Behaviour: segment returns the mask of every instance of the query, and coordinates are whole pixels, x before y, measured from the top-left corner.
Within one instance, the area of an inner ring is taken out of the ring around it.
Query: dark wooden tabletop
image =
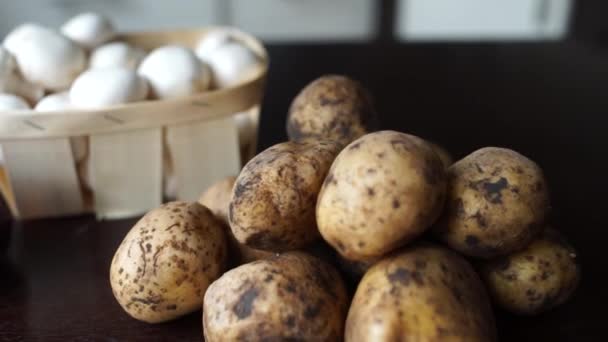
[[[269,47],[272,63],[264,105],[260,135],[260,149],[285,139],[284,120],[289,101],[304,84],[323,73],[330,72],[354,75],[370,88],[375,96],[383,127],[417,134],[444,144],[458,159],[479,147],[493,145],[513,148],[537,161],[544,169],[552,191],[553,208],[552,223],[566,235],[577,249],[583,268],[581,286],[568,303],[550,312],[534,317],[518,317],[498,312],[498,328],[502,340],[578,341],[605,340],[605,308],[608,303],[604,282],[608,259],[605,254],[608,238],[605,215],[608,211],[606,200],[608,165],[606,136],[608,108],[608,51],[574,42],[556,44],[448,45],[443,44],[385,45],[381,42],[373,48],[359,45],[322,46],[318,45]],[[150,325],[136,321],[125,314],[113,298],[109,284],[109,264],[114,251],[135,220],[96,222],[91,216],[16,223],[7,219],[0,226],[0,340],[65,341],[85,341],[108,340],[124,341],[201,340],[201,313],[197,312],[170,323]]]

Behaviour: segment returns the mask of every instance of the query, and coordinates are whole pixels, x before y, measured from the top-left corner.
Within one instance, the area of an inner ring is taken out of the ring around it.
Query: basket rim
[[[197,40],[210,31],[220,29],[230,29],[244,43],[255,52],[262,62],[257,70],[237,84],[229,87],[211,90],[180,98],[147,100],[92,109],[74,109],[57,111],[39,112],[32,110],[0,111],[0,141],[27,139],[64,137],[116,132],[221,118],[249,109],[260,103],[269,66],[268,54],[263,44],[251,34],[232,27],[222,26],[211,26],[203,28],[154,31],[126,32],[118,35],[117,40],[137,41],[139,40],[162,41],[166,44],[181,44],[170,40],[170,37],[185,37],[185,40]],[[156,112],[147,118],[145,112]]]

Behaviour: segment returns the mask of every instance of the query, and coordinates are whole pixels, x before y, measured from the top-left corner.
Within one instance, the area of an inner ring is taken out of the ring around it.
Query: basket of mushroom
[[[268,62],[264,46],[253,37],[234,28],[216,27],[194,30],[130,33],[117,33],[109,19],[95,13],[85,13],[70,19],[58,30],[31,23],[20,25],[8,34],[0,47],[0,142],[1,150],[0,189],[14,216],[21,219],[69,215],[93,212],[100,218],[117,218],[137,215],[157,206],[166,198],[193,200],[212,182],[229,174],[235,174],[255,150],[259,112]]]

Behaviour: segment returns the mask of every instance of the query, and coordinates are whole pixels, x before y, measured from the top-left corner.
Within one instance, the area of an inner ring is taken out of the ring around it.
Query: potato
[[[201,196],[198,202],[202,205],[210,209],[215,216],[228,225],[228,207],[229,205],[233,187],[236,180],[235,176],[229,176],[218,181],[211,185]]]
[[[336,271],[319,259],[300,252],[289,252],[270,259],[258,261],[243,265],[226,273],[211,285],[205,295],[203,307],[203,323],[204,337],[207,342],[228,341],[341,341],[343,334],[344,321],[348,307],[348,300],[343,282]]]
[[[134,318],[150,323],[164,322],[200,309],[205,291],[211,282],[218,278],[224,268],[226,254],[226,242],[220,223],[208,209],[197,203],[179,202],[170,202],[146,214],[129,232],[120,245],[113,258],[110,269],[110,282],[114,296],[125,311]]]
[[[199,203],[205,206],[211,210],[215,216],[223,222],[228,240],[229,253],[234,264],[239,265],[252,261],[272,257],[274,253],[266,251],[254,249],[238,242],[230,229],[228,219],[228,209],[234,184],[237,178],[233,176],[229,176],[211,185],[200,197]]]
[[[471,266],[460,256],[446,249],[427,244],[420,244],[392,254],[371,267],[361,281],[353,298],[346,322],[345,342],[370,341],[496,341],[496,332],[492,311],[483,285]]]
[[[377,125],[377,117],[368,91],[358,82],[344,76],[334,75],[325,75],[308,84],[295,98],[290,107],[287,120],[287,133],[291,141],[300,141],[308,139],[317,140],[329,140],[340,141],[345,145],[365,134],[374,130]]]
[[[435,220],[442,210],[446,188],[445,168],[428,143],[418,137],[393,131],[382,131],[368,134],[351,143],[336,158],[326,178],[318,198],[316,214],[318,227],[324,239],[335,248],[344,257],[351,260],[367,260],[379,257],[411,241],[425,231]]]
[[[445,214],[434,232],[452,248],[464,254],[475,257],[489,258],[508,254],[527,245],[541,230],[549,210],[549,197],[546,183],[542,170],[532,161],[517,152],[503,148],[487,147],[476,151],[451,166],[448,170],[448,191]]]
[[[580,276],[580,272],[576,259],[576,253],[558,232],[552,229],[548,229],[524,249],[507,256],[488,261],[484,261],[480,267],[480,272],[488,290],[497,305],[508,311],[520,314],[536,314],[548,310],[565,302],[576,289]]]
[[[272,146],[248,162],[236,180],[229,209],[229,219],[232,232],[238,241],[253,248],[278,252],[301,248],[318,238],[319,234],[315,222],[315,204],[319,190],[330,166],[341,146],[336,142],[308,142],[302,143],[286,142]]]

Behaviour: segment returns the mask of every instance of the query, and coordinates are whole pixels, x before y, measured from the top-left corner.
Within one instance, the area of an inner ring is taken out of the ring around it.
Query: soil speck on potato
[[[243,319],[250,316],[253,308],[253,303],[259,294],[258,290],[255,288],[250,288],[244,292],[240,297],[233,309],[233,311],[239,319]]]

